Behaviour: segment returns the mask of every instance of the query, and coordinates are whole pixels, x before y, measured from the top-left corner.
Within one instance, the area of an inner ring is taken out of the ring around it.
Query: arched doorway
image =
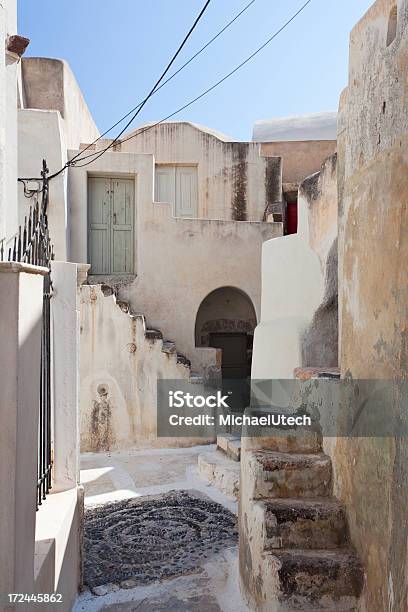
[[[222,349],[222,375],[223,379],[245,378],[250,376],[252,355],[253,335],[256,324],[256,316],[254,307],[250,298],[242,291],[233,287],[221,287],[211,292],[202,302],[197,313],[195,329],[195,338],[196,346],[206,346]]]

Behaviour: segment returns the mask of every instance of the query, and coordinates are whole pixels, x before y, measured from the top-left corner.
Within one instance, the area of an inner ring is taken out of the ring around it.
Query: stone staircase
[[[332,494],[332,460],[322,452],[322,441],[316,433],[298,435],[280,436],[259,441],[254,438],[247,438],[241,455],[240,546],[240,563],[243,588],[251,607],[258,612],[325,611],[349,612],[358,610],[358,604],[364,581],[364,575],[360,562],[349,541],[347,522],[343,506]]]
[[[142,323],[144,331],[144,335],[146,339],[152,342],[161,342],[161,351],[169,356],[176,359],[177,364],[183,366],[189,370],[189,378],[192,383],[202,383],[202,377],[191,370],[191,361],[184,355],[177,351],[176,345],[173,341],[163,338],[163,334],[160,330],[148,327],[145,315],[142,313],[134,313],[131,309],[130,302],[117,298],[117,290],[113,287],[103,283],[100,288],[105,297],[113,296],[118,307],[124,312],[134,319],[139,319]]]

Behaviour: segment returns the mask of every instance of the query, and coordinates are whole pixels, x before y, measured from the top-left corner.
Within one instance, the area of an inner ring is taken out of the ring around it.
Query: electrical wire
[[[108,150],[113,147],[120,137],[127,129],[141,111],[149,99],[163,80],[183,48],[196,27],[212,0],[206,0],[206,2],[181,43],[170,61],[153,87],[140,105],[130,119],[108,146],[100,152],[96,159],[102,155]],[[49,181],[59,175],[65,168],[66,166],[48,178]]]
[[[184,105],[162,119],[139,130],[135,133],[121,140],[120,143],[123,143],[134,138],[164,122],[190,106],[215,89],[239,70],[251,60],[278,36],[303,10],[310,4],[312,0],[307,0],[300,8],[297,12],[292,15],[282,26],[255,51],[226,75],[207,89]],[[94,156],[94,159],[82,164],[75,163],[73,167],[84,167],[92,163],[102,155],[105,153],[106,149],[99,152],[93,153],[79,159],[79,161],[83,161]],[[117,138],[115,142],[119,142]]]
[[[242,10],[238,13],[220,30],[202,47],[179,68],[173,73],[162,83],[157,87],[152,95],[154,95],[167,84],[184,69],[206,49],[238,19],[245,11],[249,9],[251,5],[255,3],[256,0],[251,0],[248,4],[244,6]],[[142,102],[141,101],[113,125],[106,130],[97,138],[83,149],[70,160],[66,165],[73,165],[73,162],[97,142],[126,119],[131,113],[138,109]]]

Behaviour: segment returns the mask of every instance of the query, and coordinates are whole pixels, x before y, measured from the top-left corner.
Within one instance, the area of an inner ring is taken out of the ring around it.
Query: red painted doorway
[[[297,201],[293,202],[288,202],[286,210],[287,216],[287,234],[293,234],[297,233],[298,216]]]

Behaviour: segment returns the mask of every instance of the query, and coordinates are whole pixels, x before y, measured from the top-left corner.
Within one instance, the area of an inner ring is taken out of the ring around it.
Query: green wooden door
[[[130,179],[122,179],[98,177],[89,177],[88,214],[88,245],[89,259],[91,266],[90,274],[131,274],[134,270],[133,260],[134,236],[134,182]]]

